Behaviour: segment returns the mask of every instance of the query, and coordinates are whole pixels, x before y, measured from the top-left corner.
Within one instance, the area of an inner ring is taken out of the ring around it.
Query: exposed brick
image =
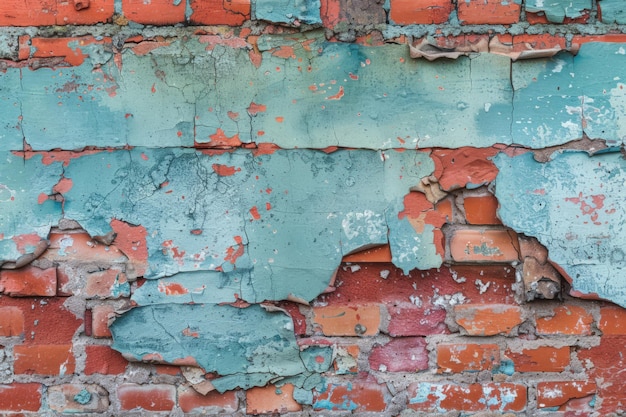
[[[114,11],[114,4],[115,0],[76,0],[72,1],[62,0],[58,0],[58,5],[56,19],[56,25],[89,25],[108,22],[113,17]]]
[[[24,317],[23,313],[21,309],[17,307],[0,307],[0,336],[9,337],[22,335],[24,332]]]
[[[593,322],[593,316],[583,308],[578,306],[561,306],[554,309],[554,316],[538,318],[536,320],[536,329],[539,334],[548,335],[591,335],[591,325]]]
[[[36,412],[40,410],[42,401],[42,388],[41,384],[35,383],[11,383],[13,384],[0,385],[0,412]]]
[[[148,261],[147,237],[147,232],[144,226],[139,225],[135,226],[113,218],[111,222],[111,227],[116,234],[116,237],[114,241],[115,247],[121,251],[128,257],[129,261],[132,265],[134,276],[143,276],[147,268]]]
[[[108,338],[112,337],[108,324],[110,318],[114,316],[115,309],[112,305],[104,304],[93,306],[92,311],[92,336],[98,338]]]
[[[416,337],[408,337],[394,339],[382,346],[375,346],[372,350],[369,356],[369,363],[372,370],[384,372],[416,372],[420,370],[428,369],[428,352],[426,348],[427,344],[424,338]]]
[[[369,336],[377,334],[380,324],[380,307],[376,304],[363,304],[356,306],[336,306],[314,307],[313,310],[314,315],[313,320],[314,324],[320,327],[324,335],[329,336]]]
[[[537,408],[546,408],[564,406],[569,400],[587,397],[596,393],[597,387],[595,383],[590,381],[552,381],[548,382],[539,382],[537,385]]]
[[[294,333],[300,336],[306,334],[306,319],[305,315],[301,312],[299,308],[300,304],[293,302],[282,302],[278,304],[280,308],[285,309],[291,317],[294,325]]]
[[[543,346],[531,349],[524,349],[519,352],[515,352],[507,349],[505,356],[513,362],[515,371],[520,372],[562,372],[570,363],[570,348],[567,346],[557,348],[549,346]]]
[[[358,358],[360,353],[360,349],[358,345],[349,345],[343,346],[336,346],[334,351],[335,357],[333,364],[334,369],[337,374],[356,374],[358,371]]]
[[[526,301],[530,301],[534,299],[555,299],[561,292],[561,276],[553,266],[548,261],[544,264],[539,263],[534,257],[525,257],[522,270],[522,277],[524,284],[524,288]]]
[[[192,11],[190,19],[191,23],[195,24],[210,25],[225,25],[236,26],[241,24],[250,18],[251,7],[250,0],[191,0],[190,4]]]
[[[57,0],[3,0],[0,4],[0,26],[43,26],[54,25],[56,21]]]
[[[87,274],[85,278],[85,288],[84,286],[85,295],[89,298],[117,298],[130,296],[130,286],[128,283],[126,275],[122,271],[115,269],[106,269],[108,270],[99,271]]]
[[[106,42],[110,42],[110,38],[105,38],[97,40],[92,36],[81,36],[83,37],[59,38],[55,38],[35,37],[31,39],[29,47],[32,51],[29,55],[33,58],[63,58],[63,65],[77,66],[82,64],[88,56],[82,49],[93,44],[102,44]],[[46,257],[52,256],[58,246],[53,246],[57,243],[55,238],[66,236],[65,234],[61,234],[51,233],[50,240],[54,237],[55,241],[51,241],[50,249],[46,253]],[[66,256],[68,253],[61,251],[60,256]],[[66,238],[62,243],[66,244],[69,242]],[[83,235],[89,237],[85,233]],[[76,236],[77,240],[80,237]]]
[[[46,258],[60,262],[66,262],[73,261],[95,263],[99,262],[108,264],[123,263],[127,262],[127,257],[114,245],[107,246],[92,240],[90,236],[86,233],[51,233],[49,237],[50,242],[50,246],[48,250],[45,254]]]
[[[382,245],[378,246],[353,253],[343,257],[342,262],[349,262],[353,263],[362,262],[377,262],[390,263],[392,258],[390,247],[389,245]]]
[[[16,345],[14,348],[14,374],[61,375],[69,375],[75,373],[75,360],[72,351],[72,345]]]
[[[420,24],[440,24],[446,22],[449,18],[453,6],[451,1],[447,0],[390,0],[390,19],[393,23],[401,25]]]
[[[484,196],[465,196],[464,201],[465,217],[468,223],[476,225],[495,224],[493,225],[501,224],[501,222],[497,215],[497,209],[499,204],[496,197],[492,195],[486,195]]]
[[[607,306],[600,309],[600,317],[598,325],[599,330],[602,331],[603,335],[626,335],[626,309],[618,306]]]
[[[163,25],[167,25],[185,22],[185,12],[186,2],[173,2],[170,0],[152,0],[148,3],[143,0],[122,0],[122,9],[125,17],[134,22],[142,24]]]
[[[472,412],[489,410],[521,412],[526,408],[527,396],[527,390],[525,385],[509,383],[491,383],[463,385],[440,383],[421,382],[410,385],[408,389],[409,396],[408,407],[415,410],[431,412],[435,410],[442,412],[454,410]]]
[[[56,267],[41,269],[31,265],[20,269],[14,270],[4,270],[0,271],[0,291],[12,296],[24,297],[35,296],[55,296],[57,291],[57,272]]]
[[[247,407],[246,412],[249,414],[260,414],[281,413],[301,411],[302,407],[294,400],[293,396],[294,386],[291,384],[286,384],[280,387],[269,385],[265,387],[256,387],[246,391],[246,401]]]
[[[102,374],[115,375],[124,373],[128,362],[121,354],[108,346],[100,345],[85,346],[86,357],[84,373],[87,375],[98,374]]]
[[[66,384],[48,387],[47,395],[48,401],[48,406],[54,411],[61,413],[102,413],[107,411],[109,407],[109,402],[108,393],[105,389],[98,385],[91,384],[87,385],[79,384]]]
[[[385,394],[387,390],[381,385],[372,382],[362,381],[352,381],[341,384],[328,384],[323,392],[314,392],[313,407],[316,410],[349,410],[354,413],[365,412],[382,412],[386,410]]]
[[[474,262],[479,263],[490,262],[509,263],[519,261],[519,247],[516,234],[513,231],[502,229],[466,228],[458,228],[451,231],[449,239],[450,254],[453,261],[458,262]]]
[[[182,375],[182,371],[180,366],[174,365],[157,364],[153,364],[152,366],[157,374],[162,375],[168,375],[177,376]]]
[[[438,373],[458,373],[468,371],[476,371],[491,370],[500,365],[500,350],[498,345],[494,344],[439,344],[437,347],[437,359]]]
[[[445,334],[449,333],[448,327],[444,322],[447,312],[443,309],[428,309],[421,306],[417,306],[410,302],[402,302],[387,306],[387,310],[390,317],[388,328],[388,334],[395,337],[400,336],[426,336],[436,334]]]
[[[496,154],[499,150],[492,148],[471,148],[466,147],[457,149],[436,149],[432,151],[431,156],[435,165],[435,175],[438,179],[442,189],[448,191],[466,187],[469,184],[476,186],[494,181],[498,173],[498,169],[490,158]]]
[[[513,329],[524,321],[522,317],[522,311],[520,307],[508,305],[491,305],[467,304],[454,306],[455,322],[466,330],[467,334],[477,336],[490,336],[498,334],[510,334]]]
[[[521,0],[466,0],[458,2],[457,6],[458,16],[461,23],[465,25],[480,24],[489,24],[493,25],[500,24],[509,24],[518,23],[521,10]]]
[[[235,413],[238,409],[238,400],[236,395],[236,391],[228,391],[222,394],[216,391],[212,391],[205,395],[200,394],[194,388],[183,386],[178,387],[178,403],[183,412],[188,413],[204,413],[208,414],[225,413]]]
[[[173,385],[157,384],[142,385],[129,383],[125,383],[118,386],[117,391],[117,395],[120,402],[121,410],[126,410],[141,409],[151,411],[169,411],[174,408],[176,401],[176,390]]]

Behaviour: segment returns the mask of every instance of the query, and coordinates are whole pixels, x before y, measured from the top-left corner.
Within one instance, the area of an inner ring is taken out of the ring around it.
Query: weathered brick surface
[[[500,365],[500,349],[498,345],[492,344],[447,344],[447,345],[437,345],[437,364],[439,373],[456,373],[468,371],[475,371],[492,370]]]
[[[17,374],[59,375],[70,375],[74,373],[75,369],[75,359],[72,350],[72,345],[16,345],[14,348],[14,372]]]
[[[117,387],[117,395],[122,410],[128,410],[139,409],[149,411],[169,411],[173,409],[176,403],[176,389],[171,385],[159,384],[143,385],[128,383],[124,383]]]
[[[0,410],[3,412],[36,412],[40,410],[42,401],[42,385],[38,383],[11,383],[13,384],[0,385]]]
[[[507,305],[485,305],[467,304],[454,307],[454,311],[456,323],[464,329],[469,335],[484,336],[489,336],[499,334],[509,334],[517,326],[523,322],[522,311],[520,307]]]
[[[570,363],[570,348],[567,346],[557,348],[549,346],[542,346],[535,348],[523,349],[519,351],[506,350],[505,356],[512,361],[517,372],[562,372]]]
[[[387,343],[381,346],[375,346],[370,353],[369,358],[369,365],[372,370],[384,372],[416,372],[422,370],[428,369],[428,352],[426,348],[426,342],[424,338],[412,337],[394,339]]]
[[[257,387],[250,389],[246,393],[247,414],[264,414],[294,412],[299,411],[303,408],[293,398],[294,385],[290,384],[286,384],[280,387],[271,385],[264,387]]]
[[[30,296],[55,296],[57,292],[57,271],[55,267],[44,269],[29,266],[15,270],[6,270],[0,271],[0,288],[2,292],[8,295],[25,297]]]

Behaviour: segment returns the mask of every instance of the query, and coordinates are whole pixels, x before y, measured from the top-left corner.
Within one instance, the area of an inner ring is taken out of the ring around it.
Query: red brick
[[[593,322],[593,316],[583,308],[578,306],[561,306],[554,309],[554,316],[550,317],[536,318],[536,325],[537,333],[544,335],[591,335],[591,325]]]
[[[506,229],[463,228],[462,228],[452,230],[449,240],[450,254],[453,261],[458,262],[484,263],[486,262],[509,263],[519,261],[519,246],[516,233]]]
[[[537,385],[537,408],[559,407],[565,405],[569,400],[582,398],[594,395],[596,393],[597,387],[594,382],[586,381],[552,381],[548,382],[539,382]]]
[[[92,336],[96,338],[108,338],[112,337],[108,324],[110,318],[114,316],[115,312],[115,308],[111,305],[103,304],[101,305],[97,305],[92,308]]]
[[[85,285],[84,290],[87,298],[117,298],[130,296],[130,287],[128,283],[126,275],[122,271],[115,269],[106,269],[108,270],[99,271],[87,274],[85,278]]]
[[[377,304],[364,304],[357,306],[335,306],[313,307],[313,320],[314,326],[317,324],[325,336],[371,336],[378,333],[380,322],[380,306]]]
[[[448,21],[449,16],[452,11],[452,2],[449,0],[391,0],[390,5],[390,19],[393,23],[401,25],[420,24],[440,24]]]
[[[476,371],[491,370],[500,365],[500,350],[498,345],[494,344],[439,344],[437,347],[437,357],[438,373],[458,373],[468,371]]]
[[[506,351],[505,356],[513,362],[515,371],[520,372],[562,372],[570,363],[570,348],[566,346],[558,348],[547,346],[543,346],[533,349],[524,349],[519,352],[514,352],[510,350]]]
[[[48,406],[54,411],[61,413],[102,413],[107,411],[109,407],[109,403],[108,392],[100,386],[91,384],[87,385],[79,384],[66,384],[48,387],[47,393],[48,401]],[[89,393],[84,397],[90,399],[85,403],[77,401],[77,396]]]
[[[479,24],[489,24],[493,25],[500,24],[513,24],[519,21],[521,9],[521,4],[516,3],[512,0],[464,0],[457,3],[458,17],[462,24],[466,25]]]
[[[52,260],[62,262],[74,261],[94,263],[96,262],[109,263],[126,263],[127,257],[114,245],[105,245],[95,241],[86,233],[51,233],[49,237],[50,243],[50,247],[44,256]],[[67,46],[68,39],[52,39],[53,41],[58,42]],[[84,43],[89,41],[81,38]],[[60,53],[53,50],[52,53]]]
[[[386,408],[385,395],[387,391],[383,386],[373,382],[361,381],[353,381],[340,384],[328,384],[323,392],[314,392],[313,407],[316,410],[350,410],[354,413],[367,412],[383,412]]]
[[[454,384],[421,382],[410,385],[408,389],[409,396],[408,407],[415,410],[431,412],[435,410],[442,411],[451,411],[451,410],[472,412],[488,410],[506,412],[510,411],[515,412],[525,411],[527,399],[527,390],[524,385],[509,383],[492,383],[461,385]]]
[[[105,345],[89,345],[85,347],[86,356],[84,373],[87,375],[98,374],[115,375],[124,373],[129,362],[118,352]]]
[[[184,413],[203,413],[207,414],[226,413],[235,413],[238,409],[238,400],[236,395],[236,391],[228,391],[222,394],[216,391],[212,391],[205,395],[199,393],[191,387],[180,386],[178,389],[178,404]]]
[[[56,267],[41,269],[31,265],[20,269],[14,270],[4,270],[0,271],[0,291],[11,296],[25,297],[36,296],[55,296],[57,291],[57,274]]]
[[[497,215],[497,211],[499,203],[496,197],[492,195],[486,195],[484,196],[468,196],[464,198],[465,217],[468,223],[478,225],[495,224],[493,225],[501,224],[501,222]]]
[[[445,334],[449,333],[448,327],[444,322],[447,312],[443,309],[427,309],[415,305],[409,302],[402,302],[391,305],[387,305],[387,309],[390,319],[388,326],[388,334],[395,337],[400,336],[426,336],[436,334]],[[425,314],[427,310],[429,314]]]
[[[122,8],[124,16],[131,21],[142,24],[161,25],[170,25],[185,22],[185,12],[186,2],[182,1],[177,3],[170,0],[152,0],[148,2],[141,0],[122,0]]]
[[[600,319],[598,325],[599,330],[602,331],[602,335],[626,335],[626,309],[618,306],[608,306],[600,308]]]
[[[156,373],[156,374],[163,375],[168,375],[177,376],[182,375],[182,371],[180,366],[174,365],[156,364],[152,365]]]
[[[58,5],[56,19],[56,25],[89,25],[108,22],[113,17],[114,11],[114,0],[58,0]],[[89,7],[83,7],[87,5]]]
[[[255,387],[246,391],[246,402],[247,406],[246,410],[247,414],[264,414],[294,412],[301,411],[301,405],[294,400],[293,396],[294,386],[291,384],[286,384],[280,387],[269,385],[265,387]]]
[[[297,336],[301,336],[306,334],[306,319],[305,315],[301,313],[300,308],[300,304],[293,302],[281,302],[277,305],[286,311],[291,316],[294,326],[294,332]]]
[[[240,25],[250,18],[250,13],[251,9],[250,0],[191,0],[190,4],[192,11],[190,19],[191,23],[205,25],[225,25],[236,26]]]
[[[133,268],[135,276],[143,276],[147,268],[148,263],[147,236],[147,232],[144,226],[140,225],[136,226],[114,219],[110,222],[112,230],[116,233],[116,237],[114,241],[115,246],[127,256]]]
[[[435,176],[439,179],[439,184],[445,191],[449,191],[461,188],[465,188],[468,184],[477,185],[489,183],[495,180],[498,170],[493,161],[489,159],[499,152],[493,148],[470,148],[466,147],[457,149],[437,149],[432,151],[431,156],[435,165]]]
[[[42,386],[37,383],[13,383],[6,385],[0,385],[0,411],[17,412],[38,412],[41,407],[42,397]]]
[[[24,316],[21,309],[17,307],[0,307],[0,336],[9,337],[22,335],[24,332]]]
[[[14,374],[61,375],[70,375],[74,373],[75,369],[75,360],[72,351],[72,345],[16,345],[14,348]]]
[[[121,410],[126,410],[141,409],[151,411],[169,411],[174,408],[176,401],[176,389],[173,385],[157,384],[141,385],[129,383],[125,383],[118,386],[117,391],[117,395],[120,403]]]
[[[415,337],[393,339],[384,345],[375,346],[372,350],[369,356],[370,369],[383,372],[416,372],[420,370],[428,369],[428,357],[427,344],[424,338]]]
[[[64,64],[75,66],[81,65],[88,56],[87,54],[83,52],[83,48],[93,44],[102,44],[111,40],[106,38],[101,40],[97,40],[92,36],[82,36],[84,37],[64,38],[51,38],[35,37],[30,40],[30,48],[34,51],[29,55],[33,58],[48,58],[59,57],[63,58]],[[87,241],[91,238],[86,234],[60,234],[54,233],[50,234],[51,244],[48,252],[46,252],[46,258],[56,251],[49,251],[60,247],[56,246],[58,243],[57,238],[67,236],[82,240],[86,235]],[[65,256],[69,254],[62,251],[60,256]],[[66,237],[61,243],[69,243]],[[53,237],[56,240],[52,241]]]
[[[490,336],[498,334],[510,334],[513,329],[524,321],[522,317],[522,311],[520,307],[508,305],[493,305],[468,304],[454,306],[455,322],[466,330],[467,334],[477,336]]]
[[[0,4],[0,26],[47,26],[56,24],[56,18],[57,0],[3,0]]]

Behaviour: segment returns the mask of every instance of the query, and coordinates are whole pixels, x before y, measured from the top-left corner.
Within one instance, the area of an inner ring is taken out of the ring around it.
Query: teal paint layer
[[[583,16],[583,11],[592,9],[592,0],[527,0],[525,3],[525,11],[534,13],[543,12],[550,23],[562,23],[566,17],[574,19]]]
[[[601,13],[601,19],[603,23],[609,23],[626,24],[626,5],[623,1],[619,0],[602,0],[599,6]]]
[[[22,104],[20,98],[20,73],[16,70],[0,71],[0,154],[10,150],[23,150],[22,122]]]
[[[281,312],[267,312],[257,304],[244,309],[207,304],[181,305],[165,305],[134,308],[115,321],[111,327],[114,340],[113,348],[121,352],[128,358],[139,360],[155,360],[167,363],[195,363],[207,372],[216,372],[219,376],[211,381],[219,392],[240,388],[246,389],[255,386],[265,386],[269,381],[276,382],[287,377],[312,375],[303,361],[293,331],[293,324],[290,317]]]
[[[256,19],[277,23],[283,23],[298,24],[302,23],[313,24],[321,24],[320,10],[321,4],[319,0],[256,0],[252,2]]]
[[[520,233],[535,237],[548,248],[550,260],[557,264],[571,279],[575,294],[594,294],[626,307],[626,286],[621,277],[621,272],[626,265],[626,245],[624,225],[626,220],[623,208],[626,163],[620,153],[607,153],[590,157],[582,152],[556,154],[553,160],[547,163],[537,163],[530,153],[511,158],[503,154],[496,155],[495,161],[499,171],[496,181],[496,195],[500,204],[499,215],[503,223]]]

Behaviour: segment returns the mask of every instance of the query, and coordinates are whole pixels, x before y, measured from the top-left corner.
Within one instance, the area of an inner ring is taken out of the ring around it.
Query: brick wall
[[[609,44],[617,51],[579,76],[606,93],[596,69],[612,68],[611,83],[626,67],[609,60],[624,54],[626,12],[620,1],[446,0],[337,1],[207,0],[4,0],[0,5],[0,149],[4,161],[0,167],[0,401],[0,414],[163,415],[496,415],[621,416],[626,408],[622,371],[626,366],[626,303],[621,282],[621,221],[605,217],[624,211],[609,198],[623,199],[622,160],[618,159],[612,177],[587,193],[551,194],[543,189],[504,188],[506,164],[496,158],[530,157],[543,168],[568,152],[582,155],[591,165],[555,165],[566,177],[594,171],[623,148],[623,104],[617,91],[609,107],[561,104],[567,84],[543,84],[536,90],[519,90],[573,66],[583,44],[594,43],[590,55]],[[541,114],[575,114],[581,128],[567,137],[568,121],[536,121],[504,111],[484,120],[471,102],[487,113],[502,103],[482,100],[505,96],[510,82],[513,107],[541,107]],[[585,275],[571,273],[579,258],[559,255],[561,231],[581,234],[579,247],[601,247],[586,261],[599,267]],[[191,306],[236,312],[209,317],[222,331],[207,340]],[[539,213],[545,204],[562,204],[545,234],[526,233],[525,225],[545,222]],[[251,365],[220,375],[229,354],[243,347]],[[319,249],[318,242],[349,229],[345,221],[354,221],[367,238],[346,236]],[[520,144],[513,125],[522,122],[541,133]],[[426,86],[399,109],[412,78]],[[407,130],[439,123],[434,140]],[[338,200],[362,207],[362,213],[342,213]],[[262,320],[272,314],[288,318],[275,329]],[[534,206],[523,206],[515,193],[538,196]],[[293,341],[299,372],[289,371],[293,357],[284,355]],[[316,229],[325,219],[345,214],[344,222]],[[530,173],[514,167],[512,176],[534,184]],[[259,98],[264,92],[279,101],[278,111]],[[606,257],[602,232],[617,245]],[[347,55],[357,63],[354,72],[345,70]],[[477,111],[473,117],[457,116],[467,108]],[[567,92],[577,100],[595,95]],[[587,232],[587,223],[608,227]],[[368,132],[391,132],[372,140]],[[365,82],[362,91],[348,83]]]

